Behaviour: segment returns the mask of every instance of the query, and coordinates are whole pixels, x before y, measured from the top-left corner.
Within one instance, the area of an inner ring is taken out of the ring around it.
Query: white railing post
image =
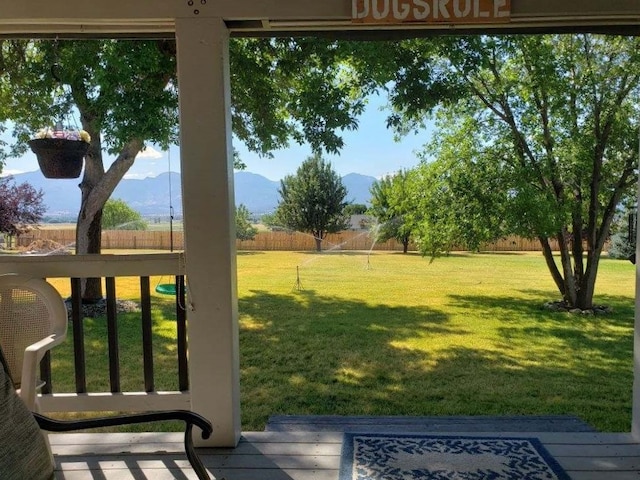
[[[634,358],[634,376],[632,398],[632,420],[631,431],[632,435],[635,439],[640,440],[640,235],[636,234],[636,245],[635,254],[636,260],[635,269],[636,273],[635,304],[634,339],[633,360]],[[640,177],[638,181],[637,194],[636,211],[640,214]],[[640,162],[640,132],[639,130],[638,140],[638,144],[639,164]],[[636,214],[636,222],[638,222],[638,217]],[[639,231],[636,227],[635,232]]]

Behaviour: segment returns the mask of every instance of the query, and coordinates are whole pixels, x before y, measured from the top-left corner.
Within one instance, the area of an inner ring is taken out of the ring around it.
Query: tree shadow
[[[500,337],[493,342],[499,351],[505,352],[501,361],[506,361],[510,358],[517,360],[518,367],[514,369],[514,382],[523,368],[530,383],[547,385],[549,390],[557,392],[557,398],[549,405],[562,404],[562,392],[572,392],[577,404],[584,406],[584,412],[575,412],[587,417],[593,423],[624,431],[628,430],[628,425],[610,421],[614,411],[621,418],[630,418],[630,406],[633,377],[633,359],[634,301],[627,296],[599,295],[596,303],[605,304],[613,308],[613,312],[605,315],[573,314],[566,312],[557,312],[544,308],[544,302],[549,300],[547,291],[525,290],[519,298],[476,295],[450,295],[451,303],[458,308],[473,310],[474,315],[499,324],[494,330]],[[527,352],[531,354],[524,358],[520,352]],[[600,402],[599,409],[592,407]]]
[[[409,350],[398,345],[405,340],[423,336],[436,336],[446,333],[465,334],[447,325],[447,315],[438,310],[421,307],[393,307],[318,295],[314,291],[305,290],[289,295],[275,294],[265,291],[253,291],[238,302],[241,315],[241,388],[243,404],[251,403],[252,408],[243,410],[243,424],[248,429],[262,429],[268,417],[275,414],[410,414],[396,400],[406,390],[405,386],[416,382],[425,373],[425,364],[430,361],[430,353]]]
[[[627,431],[631,391],[630,344],[624,320],[616,320],[607,338],[580,331],[585,325],[569,328],[567,319],[542,310],[539,301],[481,297],[451,296],[459,306],[483,310],[488,317],[499,316],[501,323],[489,347],[477,338],[477,348],[473,347],[475,331],[441,311],[427,307],[393,307],[320,295],[313,291],[304,290],[287,296],[257,290],[240,300],[241,324],[241,385],[244,429],[261,430],[270,415],[530,415],[560,414],[575,415],[606,430]],[[533,316],[537,323],[518,326],[517,317]],[[583,349],[581,355],[567,353],[579,347]],[[455,341],[466,336],[465,347]],[[621,351],[611,349],[617,341]],[[439,337],[451,345],[439,343]],[[582,323],[595,320],[581,318]]]
[[[515,321],[523,315],[543,321],[553,319],[578,318],[582,316],[563,312],[555,312],[545,308],[545,303],[550,301],[559,300],[559,295],[555,298],[549,298],[549,290],[544,290],[527,289],[518,291],[522,294],[515,298],[497,295],[477,295],[449,294],[450,304],[458,307],[471,309],[477,313],[489,313],[503,321]],[[621,325],[627,325],[630,318],[634,316],[635,300],[627,296],[605,295],[597,295],[594,300],[594,305],[605,305],[613,308],[613,313],[595,317]],[[588,314],[581,317],[589,317]]]
[[[588,424],[601,426],[604,431],[629,431],[631,414],[631,375],[622,382],[611,378],[619,366],[604,364],[593,369],[586,365],[582,368],[568,368],[563,364],[539,358],[522,358],[513,356],[506,343],[503,350],[487,350],[455,346],[449,348],[430,374],[433,386],[429,396],[434,396],[438,391],[447,401],[446,412],[437,413],[452,415],[569,415],[578,417]],[[446,378],[456,372],[456,387],[441,388],[437,380]],[[459,365],[467,365],[464,370]],[[611,421],[617,415],[617,420]]]

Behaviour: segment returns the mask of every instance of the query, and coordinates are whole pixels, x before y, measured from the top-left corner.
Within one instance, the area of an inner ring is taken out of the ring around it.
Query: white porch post
[[[634,340],[634,348],[633,352],[634,362],[634,373],[632,403],[632,420],[631,431],[632,435],[636,440],[640,440],[640,235],[636,234],[636,251],[635,302]],[[638,182],[636,212],[640,215],[640,177]],[[640,133],[639,131],[638,142],[638,152],[640,157]]]
[[[240,436],[239,359],[234,204],[231,128],[228,31],[221,18],[186,18],[176,20],[176,30],[180,105],[181,159],[186,269],[188,285],[187,313],[188,318],[189,366],[192,409],[208,418],[214,425],[213,438],[205,442],[196,435],[199,446],[236,446]]]

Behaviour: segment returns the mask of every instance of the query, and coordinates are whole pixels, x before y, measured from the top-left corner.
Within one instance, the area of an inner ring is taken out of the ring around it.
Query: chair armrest
[[[53,334],[27,347],[24,352],[23,359],[23,365],[21,375],[20,396],[25,402],[30,410],[35,410],[36,383],[38,366],[43,357],[46,352],[55,346],[63,342],[64,336]]]
[[[37,342],[26,347],[25,353],[38,354],[44,355],[44,351],[45,352],[64,341],[65,337],[57,334],[52,334]]]
[[[36,413],[32,413],[41,429],[54,432],[66,432],[93,428],[125,425],[159,421],[178,420],[184,421],[186,425],[184,442],[186,455],[193,469],[200,480],[207,480],[211,479],[202,462],[196,453],[193,445],[192,432],[193,424],[201,429],[203,439],[209,438],[212,432],[212,425],[207,419],[196,413],[184,410],[172,410],[168,411],[153,412],[75,420],[57,420]]]

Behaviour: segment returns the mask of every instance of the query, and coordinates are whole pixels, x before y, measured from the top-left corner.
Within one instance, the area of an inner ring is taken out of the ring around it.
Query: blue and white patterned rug
[[[369,434],[345,433],[342,450],[340,474],[340,480],[526,480],[571,480],[568,476],[536,438],[518,438],[442,436],[411,434]]]

